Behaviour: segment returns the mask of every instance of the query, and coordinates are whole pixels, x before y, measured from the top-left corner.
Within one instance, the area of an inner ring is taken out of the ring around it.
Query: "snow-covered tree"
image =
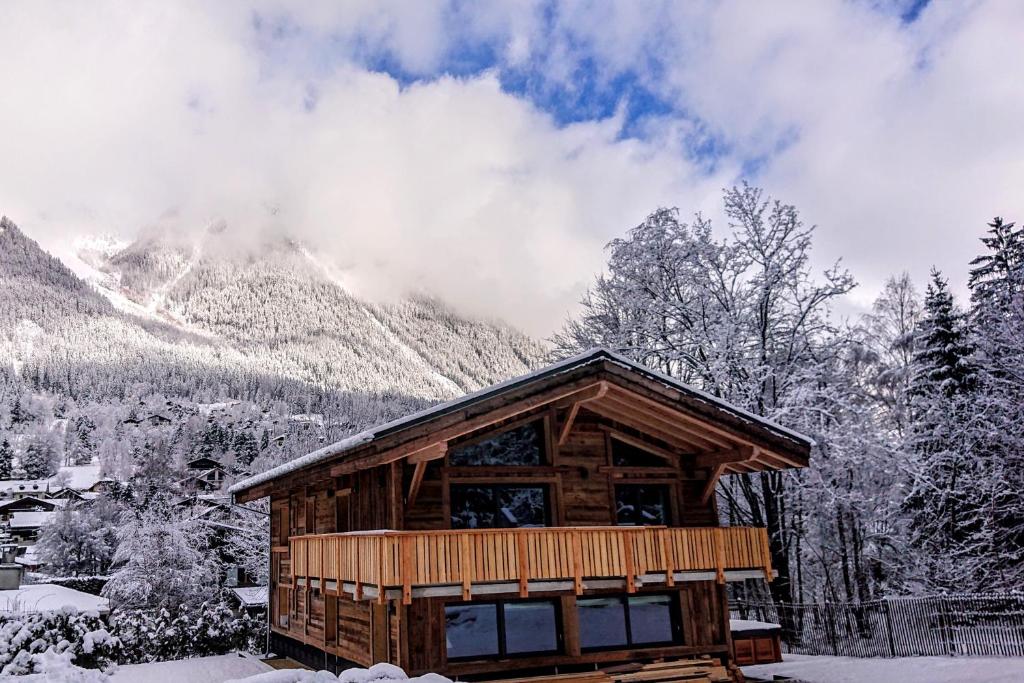
[[[113,501],[104,496],[92,501],[88,505],[61,509],[41,531],[36,546],[38,554],[47,566],[49,572],[62,576],[101,575],[108,571],[117,545],[117,525],[121,510]]]
[[[56,473],[60,463],[60,456],[53,434],[47,430],[40,428],[28,436],[27,444],[20,457],[20,465],[26,477],[32,479],[41,479],[49,477]]]
[[[592,346],[607,346],[759,414],[813,432],[817,413],[807,414],[805,393],[813,388],[814,368],[834,362],[841,350],[835,343],[836,331],[829,319],[829,304],[855,286],[850,275],[836,265],[816,279],[811,275],[809,262],[813,230],[803,224],[795,207],[765,198],[761,190],[746,185],[724,193],[724,205],[733,237],[717,242],[708,220],[698,214],[690,224],[680,222],[676,209],[658,209],[624,238],[612,241],[607,274],[599,277],[582,300],[583,313],[554,338],[557,354],[568,355]],[[783,504],[787,483],[803,476],[772,473],[733,476],[727,512],[736,522],[768,527],[773,561],[780,578],[770,585],[776,599],[792,602],[793,510]]]
[[[11,479],[13,468],[14,452],[13,448],[7,438],[3,438],[0,442],[0,479]]]
[[[209,549],[208,528],[173,505],[167,496],[158,494],[147,501],[141,507],[127,511],[122,515],[114,561],[114,572],[102,592],[115,606],[126,609],[141,608],[164,608],[176,610],[182,605],[197,605],[217,594],[218,568],[215,556]]]

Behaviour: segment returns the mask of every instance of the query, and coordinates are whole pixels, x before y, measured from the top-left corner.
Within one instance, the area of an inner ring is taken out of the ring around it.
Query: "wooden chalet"
[[[235,485],[229,489],[239,503],[269,496],[271,513],[269,617],[273,650],[332,670],[387,661],[416,674],[433,671],[464,679],[589,670],[622,663],[701,655],[729,659],[730,637],[726,581],[773,578],[766,530],[720,526],[714,490],[721,475],[807,466],[811,441],[601,348],[354,436]]]

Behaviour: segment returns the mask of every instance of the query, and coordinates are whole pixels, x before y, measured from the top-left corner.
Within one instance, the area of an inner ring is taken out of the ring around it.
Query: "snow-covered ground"
[[[773,675],[784,675],[809,683],[952,683],[1021,683],[1024,679],[1024,658],[926,657],[876,659],[786,654],[782,663],[741,667],[745,675],[771,680]]]
[[[110,683],[166,683],[179,681],[185,683],[223,683],[229,680],[243,679],[274,670],[251,654],[232,654],[181,660],[119,666],[110,678]]]

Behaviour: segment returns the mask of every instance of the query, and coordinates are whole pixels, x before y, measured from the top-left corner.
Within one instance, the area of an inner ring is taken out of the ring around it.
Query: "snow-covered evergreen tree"
[[[11,479],[13,468],[14,452],[13,448],[7,438],[3,438],[0,442],[0,480],[5,479]]]

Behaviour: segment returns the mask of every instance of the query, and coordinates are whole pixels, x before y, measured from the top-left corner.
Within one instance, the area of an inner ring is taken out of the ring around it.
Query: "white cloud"
[[[620,121],[607,120],[560,128],[531,105],[504,92],[489,74],[466,80],[444,78],[402,89],[389,77],[342,63],[305,78],[266,60],[251,40],[245,15],[209,15],[194,7],[157,6],[142,16],[129,8],[63,5],[47,13],[6,11],[0,41],[18,47],[0,74],[0,91],[17,94],[17,104],[0,109],[0,130],[5,131],[0,170],[0,206],[50,246],[76,231],[113,231],[124,235],[169,215],[162,225],[190,227],[224,217],[233,225],[262,231],[269,220],[343,264],[349,279],[372,295],[395,295],[406,289],[424,289],[471,313],[500,317],[543,335],[559,324],[603,262],[602,245],[655,206],[671,201],[701,202],[715,195],[721,183],[698,175],[669,140],[617,140]],[[316,107],[308,112],[303,104],[309,92],[316,91]]]
[[[73,232],[112,231],[127,235],[149,224],[196,226],[220,218],[255,231],[274,223],[330,254],[368,294],[385,297],[412,288],[426,289],[473,313],[498,316],[542,335],[556,327],[605,259],[601,247],[660,204],[715,211],[719,188],[736,180],[743,161],[765,156],[753,179],[818,223],[821,264],[843,255],[870,299],[886,275],[908,268],[920,282],[933,262],[961,281],[983,223],[995,212],[1024,219],[1024,139],[1020,3],[935,4],[909,27],[863,3],[790,4],[559,3],[554,10],[539,3],[470,4],[365,2],[284,4],[261,2],[252,10],[232,3],[14,4],[0,5],[0,93],[0,209],[52,246]],[[581,64],[592,64],[599,82],[631,70],[686,115],[647,122],[643,140],[620,139],[620,117],[560,127],[533,105],[501,89],[497,76],[504,69],[526,70],[544,88],[576,88]],[[689,130],[686,117],[698,117],[729,149],[710,176],[686,154],[679,132]],[[464,80],[435,76],[456,51],[485,42],[501,60],[490,71]],[[367,55],[386,55],[405,72],[432,77],[409,87],[358,65]]]

